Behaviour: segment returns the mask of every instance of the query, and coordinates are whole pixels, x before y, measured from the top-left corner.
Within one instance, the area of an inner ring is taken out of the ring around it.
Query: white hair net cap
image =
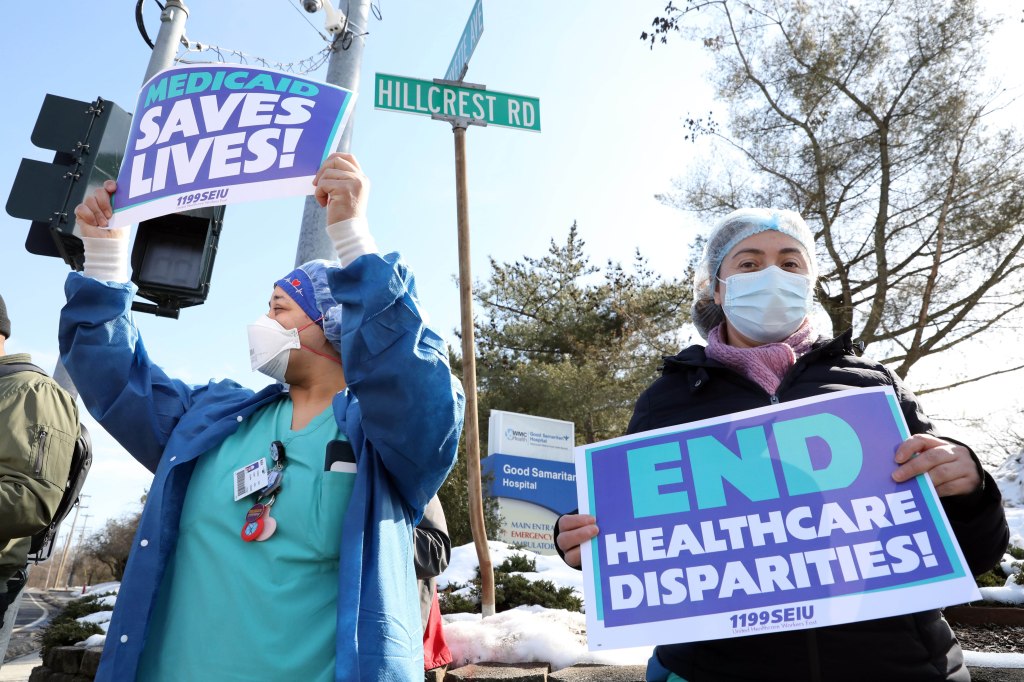
[[[723,309],[713,301],[714,289],[719,270],[724,259],[735,246],[748,237],[769,230],[778,231],[798,241],[806,252],[810,276],[813,282],[817,280],[817,267],[814,236],[803,219],[795,211],[761,208],[743,208],[734,211],[723,218],[710,233],[701,260],[696,269],[693,284],[693,302],[691,312],[692,320],[701,336],[706,339],[710,331],[725,319]]]

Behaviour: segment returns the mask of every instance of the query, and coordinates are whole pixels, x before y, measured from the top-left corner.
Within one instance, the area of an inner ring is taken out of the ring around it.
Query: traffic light
[[[60,257],[75,270],[83,270],[84,254],[80,231],[75,228],[74,208],[107,179],[116,179],[123,159],[131,127],[131,115],[110,101],[98,98],[92,103],[47,94],[30,139],[36,146],[56,151],[51,163],[23,158],[7,202],[7,212],[13,217],[32,220],[25,248],[32,254]],[[131,257],[132,279],[138,287],[138,295],[154,303],[133,302],[133,310],[177,318],[181,308],[201,304],[206,300],[223,219],[224,206],[215,206],[162,216],[139,224]]]
[[[49,163],[23,158],[5,208],[11,216],[33,221],[25,245],[30,253],[63,258],[73,269],[81,270],[83,265],[83,250],[80,234],[74,230],[73,208],[107,179],[116,179],[123,157],[131,125],[131,115],[112,102],[98,97],[93,103],[47,94],[31,136],[32,142],[38,147],[55,151],[54,160]]]
[[[134,302],[132,310],[151,313],[161,316],[177,318],[181,308],[202,304],[207,297],[218,242],[223,222],[224,206],[212,206],[159,217],[139,223],[131,258],[132,280],[138,287],[138,295],[155,303]]]

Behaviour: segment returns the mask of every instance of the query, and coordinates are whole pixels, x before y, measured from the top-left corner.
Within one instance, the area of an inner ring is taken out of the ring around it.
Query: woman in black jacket
[[[856,356],[850,330],[833,340],[816,334],[809,316],[817,274],[813,236],[801,217],[790,211],[745,208],[731,213],[712,231],[694,281],[693,321],[708,346],[693,345],[665,361],[662,375],[638,399],[627,433],[641,432],[848,389],[892,386],[912,435],[895,453],[892,478],[899,483],[926,472],[930,477],[972,572],[985,572],[1003,556],[1009,536],[998,488],[968,446],[934,435],[933,423],[922,413],[916,399],[886,367]],[[648,680],[729,681],[859,680],[946,681],[966,682],[970,679],[958,642],[938,610],[812,629],[656,647],[648,671]],[[580,544],[598,535],[595,517],[571,513],[560,518],[555,528],[556,546],[568,565],[580,567]]]

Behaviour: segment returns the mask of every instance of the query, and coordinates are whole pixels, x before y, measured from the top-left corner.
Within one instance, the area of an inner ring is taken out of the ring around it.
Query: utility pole
[[[74,546],[74,558],[71,562],[68,574],[66,588],[69,590],[73,582],[74,571],[79,560],[82,546],[84,542],[84,538],[88,523],[88,519],[93,516],[90,514],[83,514],[83,523],[79,533],[79,537],[77,542]]]
[[[335,33],[325,81],[357,93],[359,89],[361,63],[370,11],[371,0],[353,0],[340,4],[351,13],[345,18],[342,30]],[[321,258],[332,260],[337,257],[325,230],[326,211],[317,202],[313,196],[307,196],[305,202],[295,260],[296,267],[310,260]],[[336,152],[350,152],[354,121],[353,112],[341,137]]]
[[[165,4],[160,17],[161,25],[143,80],[143,84],[157,73],[173,65],[177,50],[185,31],[185,25],[188,15],[188,9],[181,0],[166,0]]]
[[[81,501],[75,507],[75,513],[73,517],[71,528],[66,537],[65,543],[54,584],[55,589],[58,585],[62,585],[62,578],[74,533],[79,512],[83,508],[89,508],[83,506]],[[81,495],[80,498],[92,497],[88,495]]]

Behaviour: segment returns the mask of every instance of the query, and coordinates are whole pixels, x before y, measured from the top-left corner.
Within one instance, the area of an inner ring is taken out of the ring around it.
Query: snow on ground
[[[1014,653],[980,652],[974,651],[964,651],[965,664],[969,669],[973,667],[994,668],[1011,668],[1024,669],[1024,654]]]
[[[581,613],[530,606],[522,606],[511,610],[498,613],[485,619],[479,614],[454,614],[444,616],[444,636],[453,656],[452,668],[476,662],[550,662],[553,671],[579,663],[596,663],[618,665],[645,665],[653,650],[651,646],[590,653],[587,649],[585,616]]]
[[[483,619],[480,614],[453,614],[444,616],[444,636],[454,657],[452,668],[475,662],[549,662],[554,670],[580,663],[598,663],[622,665],[645,665],[652,651],[651,646],[591,653],[587,649],[585,616],[581,613],[533,606],[523,606]],[[538,555],[528,550],[515,549],[503,542],[489,541],[488,546],[493,567],[497,567],[510,556],[518,554],[527,556],[535,561],[537,571],[519,574],[530,580],[548,580],[558,588],[570,587],[579,598],[583,598],[583,573],[568,566],[557,556]],[[449,566],[438,579],[438,588],[443,589],[451,585],[467,585],[476,575],[478,563],[474,544],[470,543],[453,549]],[[465,586],[459,593],[468,596],[469,588]]]
[[[1024,452],[1006,458],[995,471],[991,472],[999,487],[1007,507],[1024,508]]]

